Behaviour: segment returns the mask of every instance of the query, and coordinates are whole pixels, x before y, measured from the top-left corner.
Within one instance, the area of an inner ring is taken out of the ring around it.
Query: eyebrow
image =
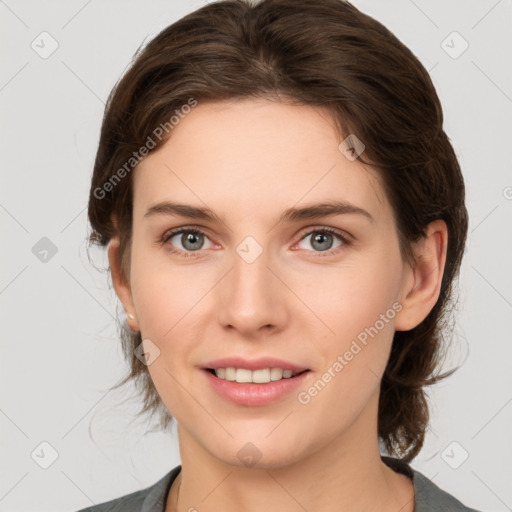
[[[308,205],[300,208],[294,207],[285,210],[281,215],[277,223],[288,222],[295,222],[303,220],[317,219],[329,216],[345,214],[356,214],[361,215],[368,219],[370,222],[375,223],[373,216],[367,211],[350,203],[342,201],[330,201]],[[145,213],[144,218],[160,215],[176,216],[225,224],[225,220],[210,209],[168,201],[164,201],[151,206]]]

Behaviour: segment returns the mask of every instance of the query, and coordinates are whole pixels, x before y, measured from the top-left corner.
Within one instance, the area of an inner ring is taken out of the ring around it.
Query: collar
[[[452,496],[441,489],[428,478],[421,473],[415,470],[407,463],[398,459],[385,456],[380,456],[383,462],[396,472],[404,474],[413,480],[415,495],[415,505],[414,512],[430,512],[433,510],[438,510],[437,505],[453,506],[448,510],[465,510],[470,511],[474,510],[466,507]],[[182,468],[179,464],[153,485],[146,489],[147,493],[141,507],[140,512],[165,512],[166,500],[172,484],[179,474]]]

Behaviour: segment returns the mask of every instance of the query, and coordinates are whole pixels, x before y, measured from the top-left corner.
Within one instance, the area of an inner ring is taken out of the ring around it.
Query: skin
[[[134,177],[133,234],[129,274],[125,280],[118,265],[119,241],[114,237],[108,251],[115,290],[127,312],[133,315],[128,326],[156,345],[161,354],[147,367],[161,398],[177,422],[182,472],[169,493],[166,511],[339,511],[414,511],[414,488],[410,479],[391,470],[380,459],[377,431],[379,384],[388,359],[395,330],[410,330],[425,318],[438,299],[446,257],[447,227],[441,219],[429,225],[426,237],[414,246],[418,264],[412,268],[401,259],[393,213],[384,192],[378,171],[349,160],[338,148],[340,139],[326,110],[309,106],[293,106],[267,100],[246,100],[200,103],[175,127],[169,140],[137,166]],[[311,369],[301,392],[318,380],[365,328],[374,324],[397,301],[402,308],[308,404],[299,403],[296,391],[267,406],[247,407],[228,402],[209,387],[200,367],[210,360],[236,354],[248,358],[276,356]],[[348,214],[277,224],[278,217],[285,209],[328,200],[345,200],[370,212],[374,223],[362,215]],[[225,219],[223,223],[163,215],[144,217],[148,208],[164,199],[209,208]],[[206,237],[195,242],[200,251],[187,250],[181,234],[159,244],[168,229],[187,226],[202,230]],[[260,256],[249,265],[235,249],[249,235],[264,249]],[[335,235],[319,246],[313,242],[316,231],[329,226],[351,235],[353,243],[347,246]],[[246,467],[236,454],[248,441],[257,447],[262,456],[254,466]],[[180,484],[178,509],[175,503]]]

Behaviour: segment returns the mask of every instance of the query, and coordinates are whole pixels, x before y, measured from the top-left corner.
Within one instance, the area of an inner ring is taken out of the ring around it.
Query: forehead
[[[382,208],[389,210],[378,171],[346,158],[338,147],[342,139],[335,129],[333,121],[327,110],[310,106],[292,105],[261,99],[246,99],[226,102],[200,102],[173,127],[170,137],[162,146],[148,155],[138,166],[135,173],[135,209],[139,210],[159,201],[177,199],[195,204],[202,202],[213,209],[230,210],[251,215],[272,210],[285,209],[295,204],[316,202],[322,200],[345,200],[363,207],[375,217],[382,215]]]

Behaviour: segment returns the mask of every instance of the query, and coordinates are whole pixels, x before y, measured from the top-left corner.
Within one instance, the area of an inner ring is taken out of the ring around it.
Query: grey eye
[[[175,246],[177,244],[172,242],[173,239],[177,239],[181,245],[181,248],[178,244],[177,248],[182,250],[189,251],[197,251],[205,248],[205,242],[209,239],[202,233],[197,231],[191,230],[183,230],[172,235],[168,239],[171,244]]]
[[[316,251],[320,252],[329,250],[334,249],[342,245],[341,242],[340,236],[326,231],[320,230],[316,230],[306,235],[300,242],[301,243],[310,238],[311,238],[310,244]],[[333,246],[334,241],[337,237],[339,241],[337,246]],[[300,247],[304,249],[309,249],[306,247]]]

